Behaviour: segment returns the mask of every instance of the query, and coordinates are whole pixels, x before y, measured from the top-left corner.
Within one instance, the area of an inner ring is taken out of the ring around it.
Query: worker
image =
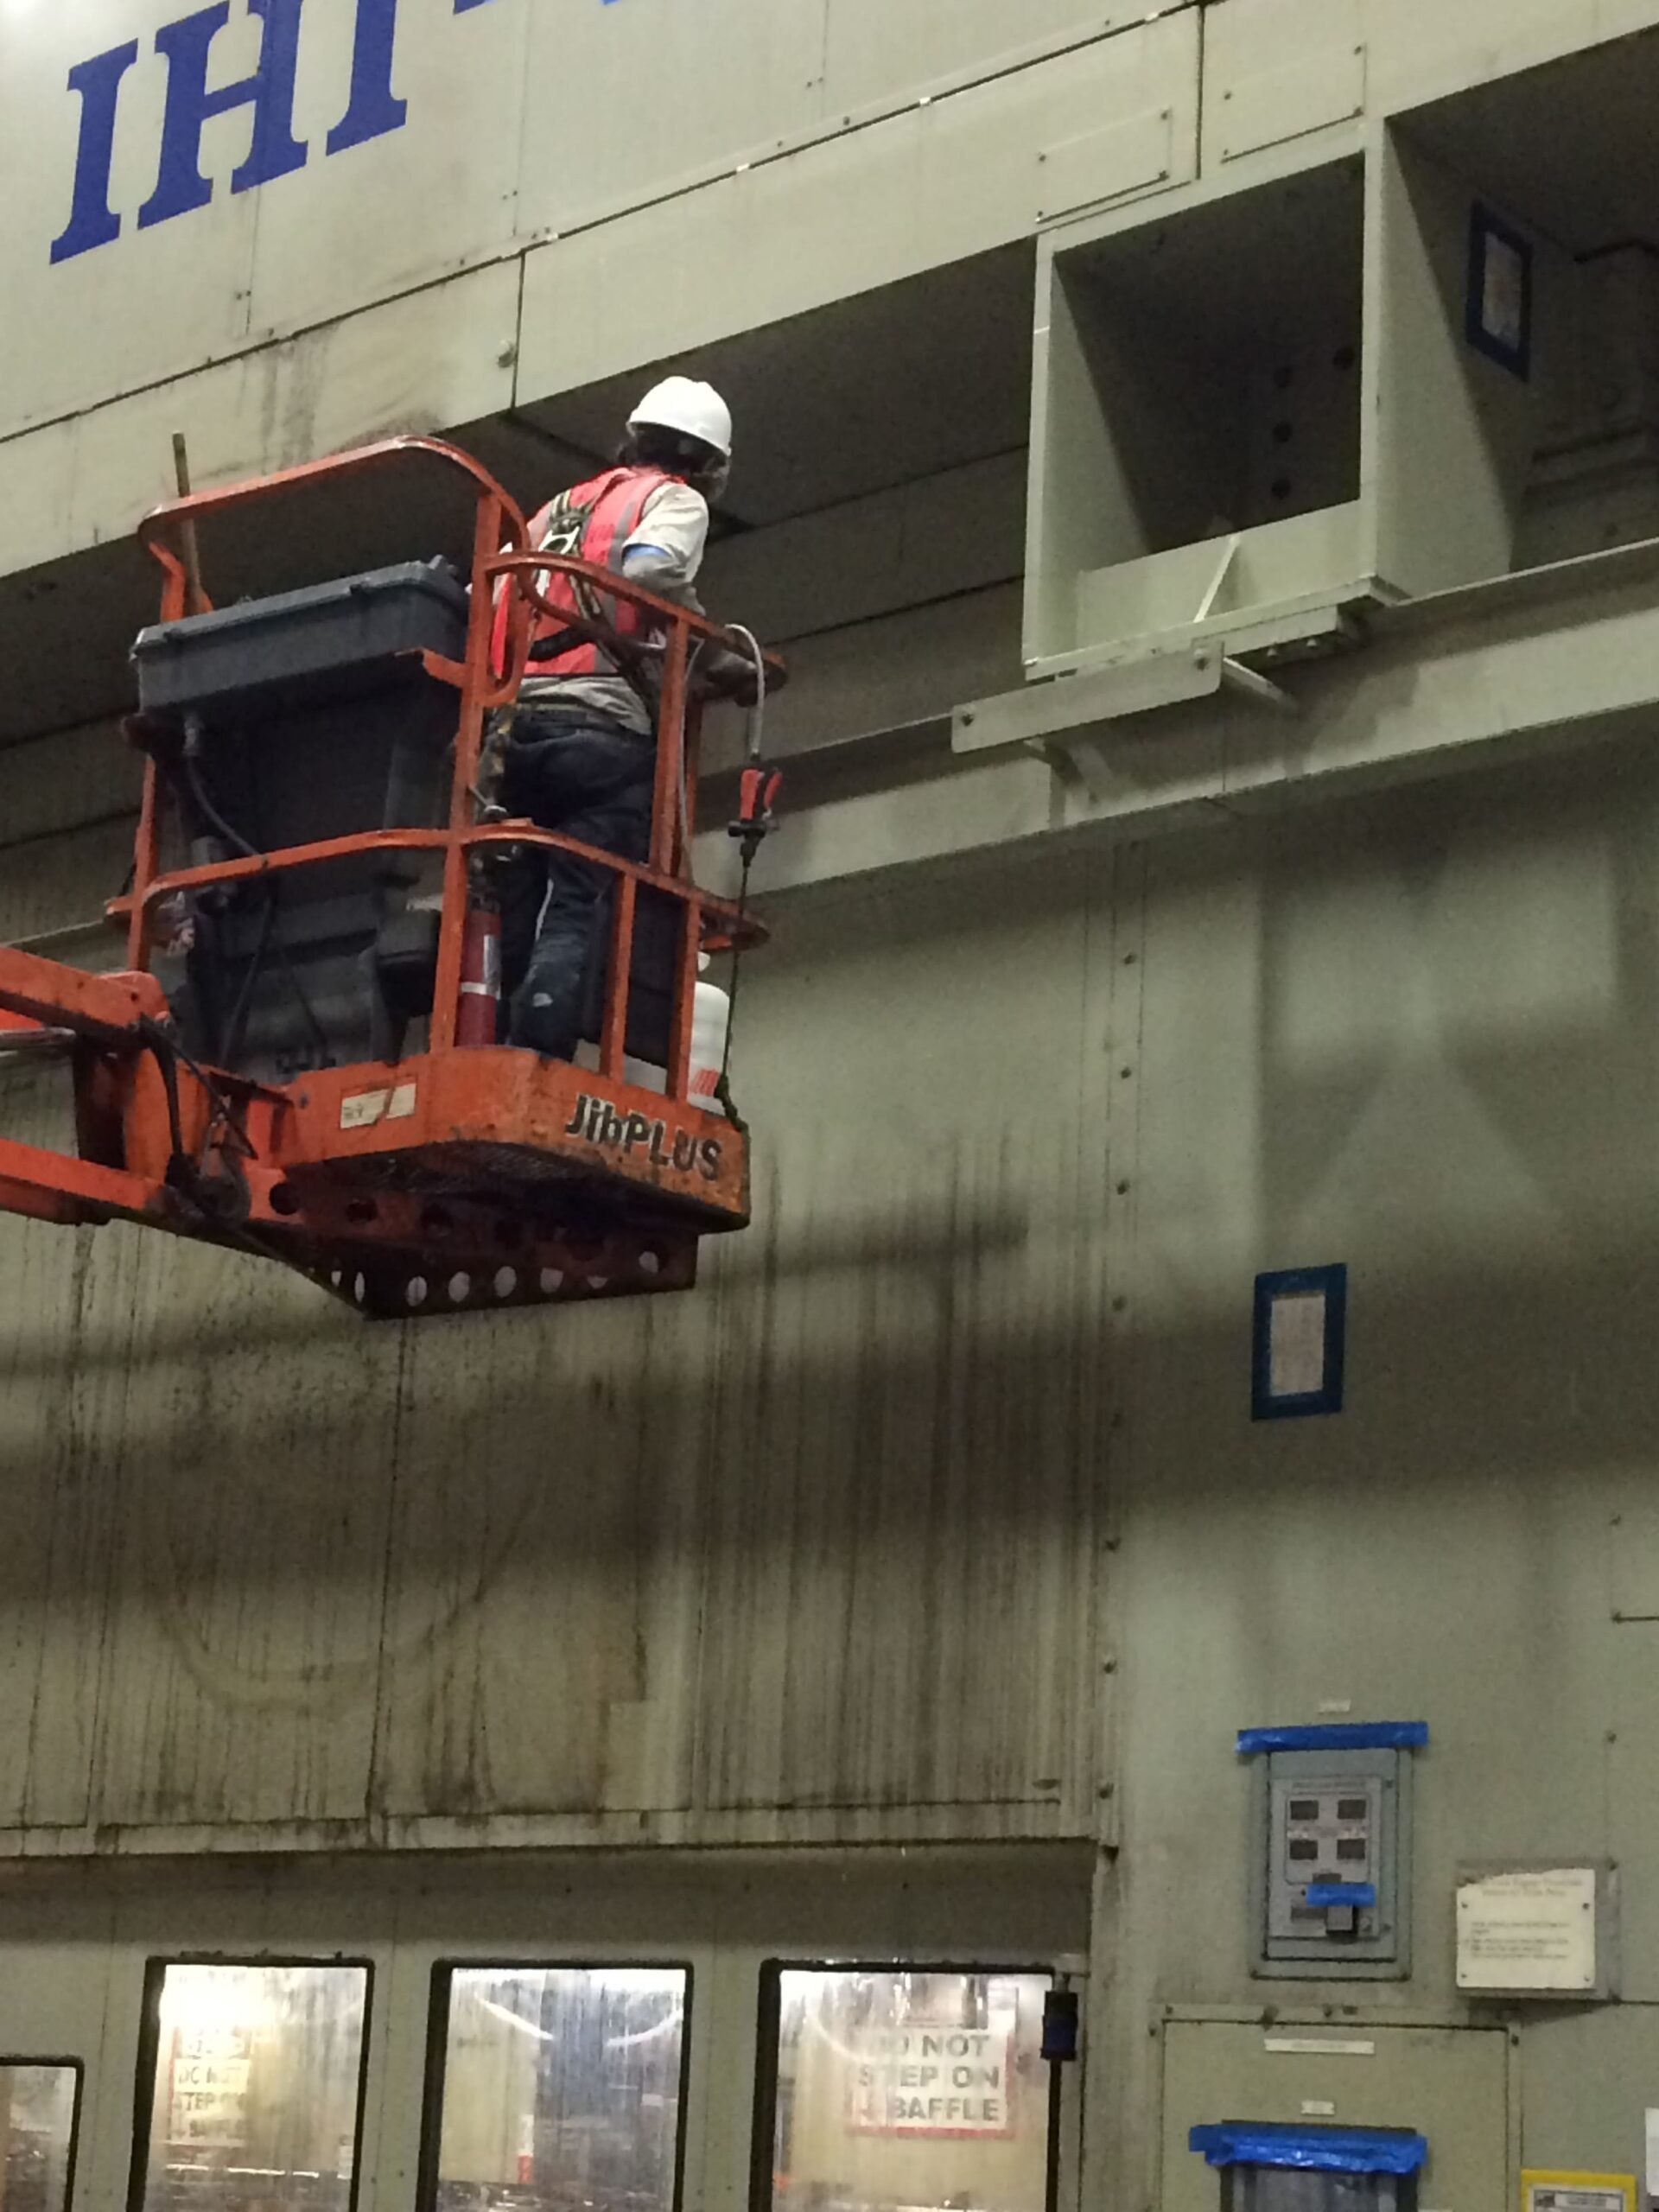
[[[635,863],[647,859],[654,787],[658,668],[649,615],[627,600],[596,592],[585,582],[548,571],[537,579],[543,598],[556,609],[598,620],[632,646],[624,662],[545,613],[536,618],[528,667],[501,750],[498,796],[505,810]],[[658,595],[702,613],[694,588],[708,537],[711,506],[728,480],[733,429],[728,407],[709,385],[673,375],[650,390],[632,415],[613,467],[556,497],[531,522],[531,545],[614,570]],[[502,888],[502,959],[510,1040],[551,1058],[573,1058],[582,1030],[589,948],[613,872],[570,854],[527,851]],[[698,657],[698,675],[733,697],[753,696],[754,671],[740,654],[706,645]],[[498,666],[505,655],[505,596],[497,618]]]

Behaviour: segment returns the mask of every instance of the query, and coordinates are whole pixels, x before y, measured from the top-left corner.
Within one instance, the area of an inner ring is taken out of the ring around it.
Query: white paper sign
[[[913,2023],[901,2028],[866,2031],[856,2038],[857,2066],[852,2088],[849,2125],[854,2132],[899,2135],[1006,2136],[1013,2133],[1010,2071],[1011,2038],[1002,2031]]]
[[[1323,1389],[1325,1378],[1326,1294],[1321,1290],[1283,1294],[1274,1298],[1271,1307],[1269,1347],[1269,1392],[1274,1398],[1312,1394]]]
[[[1509,1872],[1470,1878],[1459,1882],[1457,1897],[1457,1984],[1462,1990],[1584,1993],[1594,1990],[1597,1978],[1597,1873],[1593,1866]]]
[[[245,2138],[247,2094],[251,2069],[251,2038],[248,2030],[235,2028],[203,2028],[176,2031],[171,2070],[168,2140],[172,2146],[240,2148]]]

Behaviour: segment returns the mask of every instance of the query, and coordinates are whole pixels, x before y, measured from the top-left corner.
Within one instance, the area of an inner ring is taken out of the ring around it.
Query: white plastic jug
[[[724,1114],[725,1109],[715,1095],[725,1058],[731,1018],[731,1002],[728,994],[719,987],[702,980],[696,984],[690,1055],[690,1090],[692,1101],[704,1111]]]
[[[690,1102],[703,1112],[724,1115],[726,1110],[715,1095],[725,1056],[731,1015],[730,996],[721,988],[703,981],[696,986],[689,1082]],[[624,1080],[641,1089],[661,1093],[666,1090],[666,1076],[664,1068],[628,1056],[624,1059]],[[590,1071],[599,1068],[598,1047],[585,1039],[578,1045],[575,1064]]]

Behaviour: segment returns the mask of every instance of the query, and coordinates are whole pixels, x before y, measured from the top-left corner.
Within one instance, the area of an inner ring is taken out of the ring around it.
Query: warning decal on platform
[[[340,1123],[342,1131],[374,1127],[383,1121],[411,1118],[416,1110],[418,1086],[412,1083],[396,1087],[350,1095],[341,1101]]]

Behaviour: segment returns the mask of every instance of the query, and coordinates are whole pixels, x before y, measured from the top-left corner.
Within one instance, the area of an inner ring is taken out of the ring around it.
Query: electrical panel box
[[[1408,1969],[1409,1753],[1398,1748],[1319,1749],[1273,1751],[1256,1764],[1256,1790],[1254,1972],[1261,1975],[1329,1979],[1402,1977]]]
[[[1417,2176],[1246,2165],[1226,2168],[1222,2176],[1221,2212],[1417,2212]]]
[[[1389,2003],[1344,2005],[1339,2020],[1287,1990],[1263,2018],[1241,2019],[1224,2008],[1173,2008],[1163,2023],[1160,2171],[1153,2212],[1406,2212],[1414,2192],[1421,2206],[1467,2212],[1512,2212],[1510,2042],[1502,2024],[1454,2029],[1392,2024]],[[1382,2139],[1369,2162],[1351,2137],[1360,2129],[1419,2139],[1422,2164],[1410,2171],[1412,2143]],[[1275,2133],[1290,2139],[1286,2156],[1258,2139]]]

